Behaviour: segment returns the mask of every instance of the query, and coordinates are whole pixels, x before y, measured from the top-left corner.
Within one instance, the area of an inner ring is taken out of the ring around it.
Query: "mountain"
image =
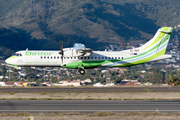
[[[88,47],[95,49],[103,49],[109,44],[118,44],[121,42],[128,42],[132,41],[137,42],[145,42],[153,36],[159,27],[164,26],[177,26],[179,23],[180,13],[179,11],[180,1],[176,0],[169,1],[169,0],[99,0],[25,0],[0,0],[0,11],[1,9],[0,18],[0,47],[3,50],[9,51],[4,53],[0,50],[0,54],[8,56],[10,54],[15,51],[28,48],[31,49],[59,49],[59,41],[62,40],[65,47],[70,47],[76,42],[84,43]],[[179,30],[176,29],[177,35]]]

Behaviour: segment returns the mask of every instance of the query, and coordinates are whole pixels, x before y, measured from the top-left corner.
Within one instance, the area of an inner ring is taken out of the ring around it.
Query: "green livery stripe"
[[[162,27],[162,31],[169,31],[167,30],[171,27]]]
[[[164,49],[157,54],[155,54],[149,57],[145,58],[141,60],[140,60],[130,63],[135,65],[145,63],[158,57],[162,55],[163,55],[166,50],[167,49]]]
[[[7,63],[9,65],[15,67],[13,68],[18,68],[18,66],[16,65],[11,64]]]
[[[142,50],[144,50],[152,46],[160,40],[162,39],[162,37],[166,34],[164,33],[159,33],[158,37],[152,42],[154,43],[150,43],[152,44],[148,46],[144,49]]]
[[[171,28],[170,32],[172,32],[173,28]]]
[[[150,44],[152,45],[150,45],[144,49],[142,50],[144,50],[152,46],[158,42],[158,41],[162,39],[162,37],[166,34],[164,33],[160,33],[157,38],[153,41],[154,42]]]
[[[158,57],[162,55],[166,50],[167,49],[163,49],[163,50],[159,52],[161,54],[155,54],[147,58],[133,62],[129,63],[126,63],[121,65],[113,66],[114,67],[125,67],[137,65],[145,63]]]
[[[16,58],[18,56],[12,56],[7,59],[7,60],[12,58]]]

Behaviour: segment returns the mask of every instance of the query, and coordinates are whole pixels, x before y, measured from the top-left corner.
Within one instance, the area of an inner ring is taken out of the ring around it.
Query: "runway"
[[[156,112],[156,111],[163,112],[180,112],[180,101],[133,101],[123,101],[113,100],[105,101],[95,100],[91,101],[87,100],[74,100],[50,101],[39,101],[27,100],[23,101],[13,100],[8,101],[2,100],[0,102],[0,112],[76,112],[85,113],[104,112],[102,111],[109,112]]]
[[[102,88],[94,88],[96,87],[90,88],[47,88],[41,87],[43,88],[0,88],[0,93],[8,93],[12,92],[17,93],[39,93],[44,92],[49,93],[64,92],[77,93],[75,92],[82,93],[112,93],[119,92],[117,93],[130,92],[150,92],[148,91],[155,92],[180,92],[180,87],[118,87]]]

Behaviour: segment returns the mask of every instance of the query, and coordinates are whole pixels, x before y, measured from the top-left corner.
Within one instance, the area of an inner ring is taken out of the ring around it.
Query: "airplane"
[[[60,50],[52,51],[35,50],[31,50],[25,49],[27,50],[18,51],[13,55],[5,60],[5,62],[9,65],[14,67],[14,71],[17,72],[19,67],[62,67],[74,69],[77,69],[78,71],[81,75],[85,74],[85,69],[89,69],[99,67],[128,67],[146,63],[149,62],[156,61],[164,59],[167,59],[172,57],[172,55],[165,54],[166,49],[173,29],[172,27],[163,27],[158,30],[153,38],[146,43],[140,47],[121,51],[92,51],[92,49],[88,48],[86,48],[84,44],[79,43],[75,43],[73,47],[71,48],[64,48],[64,50],[62,45],[61,44]]]

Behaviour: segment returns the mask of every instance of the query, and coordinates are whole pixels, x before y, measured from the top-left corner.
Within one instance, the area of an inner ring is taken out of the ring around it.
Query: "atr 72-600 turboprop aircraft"
[[[85,72],[85,69],[88,69],[98,67],[127,67],[142,64],[148,62],[160,60],[169,58],[173,57],[170,55],[166,55],[165,53],[170,37],[171,33],[173,29],[172,27],[164,27],[160,28],[152,39],[142,46],[137,48],[127,50],[119,51],[92,51],[91,49],[87,48],[82,44],[75,43],[73,48],[62,48],[58,51],[44,51],[28,50],[20,51],[16,52],[13,56],[9,57],[5,62],[15,68],[14,71],[17,71],[19,66],[20,67],[64,67],[73,69],[77,69],[82,76]]]

